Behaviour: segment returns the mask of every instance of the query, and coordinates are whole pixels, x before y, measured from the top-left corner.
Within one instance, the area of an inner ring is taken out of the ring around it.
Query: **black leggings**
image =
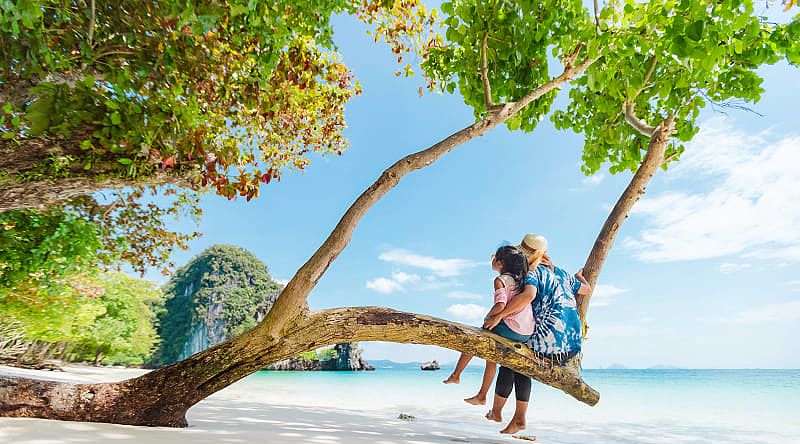
[[[521,401],[528,402],[531,394],[531,378],[516,372],[506,367],[501,366],[498,375],[495,387],[495,394],[504,398],[509,398],[513,386],[515,390],[516,401]]]

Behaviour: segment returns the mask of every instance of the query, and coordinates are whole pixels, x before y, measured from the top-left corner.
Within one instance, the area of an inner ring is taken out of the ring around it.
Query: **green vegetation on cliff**
[[[251,253],[241,248],[227,245],[217,245],[209,248],[178,270],[164,287],[166,298],[165,309],[159,316],[159,334],[162,340],[159,352],[154,356],[153,364],[167,364],[252,328],[268,311],[281,287],[269,274],[266,265]]]

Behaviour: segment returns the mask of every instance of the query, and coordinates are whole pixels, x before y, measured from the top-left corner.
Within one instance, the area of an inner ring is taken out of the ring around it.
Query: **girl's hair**
[[[510,275],[514,278],[518,290],[522,290],[525,284],[525,280],[529,270],[528,260],[524,254],[512,246],[505,246],[498,248],[494,257],[502,263],[502,273]]]

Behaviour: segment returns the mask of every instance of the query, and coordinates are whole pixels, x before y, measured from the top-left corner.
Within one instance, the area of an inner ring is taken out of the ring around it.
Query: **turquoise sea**
[[[535,382],[531,408],[528,415],[528,433],[536,436],[538,442],[563,443],[800,443],[800,370],[584,370],[584,378],[602,393],[600,403],[591,408],[549,387]],[[488,408],[468,405],[461,400],[473,394],[478,387],[482,368],[470,366],[465,373],[460,385],[445,385],[441,383],[453,367],[444,365],[440,371],[422,371],[413,366],[400,365],[371,372],[259,372],[221,392],[219,396],[263,403],[326,407],[351,410],[386,418],[405,413],[438,426],[492,436],[500,429],[499,424],[487,422],[482,416]],[[509,402],[505,414],[510,417],[513,403]]]

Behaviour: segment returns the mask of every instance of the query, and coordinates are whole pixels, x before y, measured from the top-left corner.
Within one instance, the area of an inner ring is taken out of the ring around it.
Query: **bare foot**
[[[523,421],[513,420],[503,429],[499,432],[502,434],[513,434],[526,429],[526,423]]]
[[[442,382],[445,384],[459,384],[461,379],[454,374],[451,374],[447,379]]]
[[[487,420],[498,422],[502,422],[502,418],[500,414],[495,414],[491,409],[485,416]]]
[[[472,397],[463,399],[465,402],[472,405],[485,405],[486,403],[486,398],[477,395]]]

